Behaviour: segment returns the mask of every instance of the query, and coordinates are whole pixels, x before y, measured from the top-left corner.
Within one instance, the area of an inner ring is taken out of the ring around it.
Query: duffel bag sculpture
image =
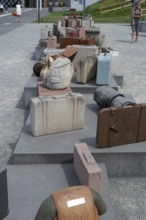
[[[108,86],[100,86],[95,90],[93,98],[96,103],[102,108],[115,107],[121,107],[130,105],[134,105],[136,104],[134,100],[135,99],[128,98],[124,96],[125,95],[119,93],[115,90],[112,88]]]
[[[41,205],[35,218],[35,220],[87,220],[99,220],[99,216],[97,215],[103,215],[106,211],[106,206],[101,196],[95,191],[86,186],[76,186],[72,187],[68,187],[53,193],[46,199],[45,199]]]
[[[52,65],[49,69],[46,75],[44,76],[43,83],[47,88],[52,89],[64,89],[70,86],[71,79],[74,71],[74,68],[72,63],[68,58],[64,57],[59,57],[54,61]]]
[[[46,55],[45,60],[46,63],[43,67],[40,72],[40,78],[43,80],[49,69],[52,65],[53,63],[56,59],[57,58],[53,55],[50,54]]]
[[[46,55],[45,59],[40,61],[36,62],[33,67],[33,71],[36,76],[41,78],[42,80],[44,77],[44,76],[48,71],[50,67],[56,58],[57,57],[51,54],[47,54],[49,55]]]

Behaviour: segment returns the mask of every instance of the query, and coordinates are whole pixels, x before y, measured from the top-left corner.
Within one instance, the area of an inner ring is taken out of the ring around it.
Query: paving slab
[[[99,108],[93,99],[93,94],[84,94],[85,98],[86,107],[85,108],[85,120],[83,129],[67,132],[36,137],[32,135],[30,127],[30,119],[29,117],[24,128],[21,134],[16,147],[14,151],[13,156],[14,164],[23,164],[52,163],[71,163],[73,159],[74,145],[76,143],[87,143],[90,151],[93,155],[97,162],[105,163],[107,167],[108,177],[117,177],[144,176],[146,172],[146,142],[135,143],[107,148],[99,148],[96,142],[97,117]]]
[[[60,189],[70,186],[80,185],[77,178],[72,164],[68,164],[62,165],[55,164],[53,165],[13,165],[7,166],[8,191],[9,207],[9,215],[3,220],[24,220],[28,219],[30,220],[34,220],[36,214],[43,200],[47,198],[51,193]],[[101,194],[106,203],[107,207],[107,212],[99,218],[101,220],[115,220],[109,189],[108,180],[106,172],[105,164],[99,164],[102,170],[101,179],[102,180],[101,185]]]

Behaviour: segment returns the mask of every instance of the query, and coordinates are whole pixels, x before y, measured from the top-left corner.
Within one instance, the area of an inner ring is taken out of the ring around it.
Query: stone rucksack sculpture
[[[75,186],[73,187],[68,187],[53,193],[46,199],[45,199],[41,205],[35,218],[35,220],[81,220],[85,219],[92,220],[99,220],[99,215],[105,214],[106,210],[106,206],[101,196],[95,191],[86,186]]]
[[[71,79],[74,71],[74,68],[72,63],[68,58],[64,57],[60,57],[56,59],[50,67],[48,71],[45,75],[43,81],[43,83],[47,88],[52,89],[64,89],[70,86]]]

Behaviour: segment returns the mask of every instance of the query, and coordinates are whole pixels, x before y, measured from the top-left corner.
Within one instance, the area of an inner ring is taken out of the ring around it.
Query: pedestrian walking
[[[132,36],[131,43],[134,43],[134,35],[136,34],[135,38],[135,42],[139,41],[138,40],[139,26],[139,21],[141,17],[142,13],[142,9],[141,8],[140,3],[141,2],[137,1],[134,6],[132,10],[132,25],[131,23],[132,31]]]
[[[17,21],[18,22],[20,22],[20,18],[22,14],[22,11],[20,2],[17,2],[16,7]]]
[[[0,2],[0,14],[3,14],[4,10],[4,6],[3,3]]]

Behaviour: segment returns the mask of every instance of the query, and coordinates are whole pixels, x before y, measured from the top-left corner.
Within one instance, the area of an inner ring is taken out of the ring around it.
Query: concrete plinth
[[[9,213],[5,220],[24,220],[28,219],[30,220],[34,220],[37,212],[43,200],[47,198],[51,193],[59,189],[64,188],[70,186],[80,185],[76,176],[72,165],[66,164],[68,165],[17,165],[7,166],[8,186],[9,212]],[[100,217],[100,220],[114,220],[113,208],[111,202],[111,198],[110,198],[108,181],[106,171],[104,164],[99,164],[102,169],[102,185],[101,194],[107,206],[107,213]]]
[[[38,95],[37,86],[39,78],[35,77],[37,76],[32,75],[26,84],[24,88],[24,105],[26,108],[30,106],[30,98],[35,97]],[[70,87],[73,92],[78,92],[84,94],[93,94],[97,87],[95,80],[90,81],[86,84],[77,84],[76,82],[76,78],[74,75],[72,78]],[[118,91],[118,87],[114,78],[111,75],[110,82],[110,87],[114,88],[117,92]]]
[[[106,148],[98,148],[96,141],[97,117],[98,111],[99,109],[97,105],[93,100],[93,94],[84,95],[86,100],[85,115],[85,124],[84,129],[67,132],[56,134],[49,135],[38,137],[33,137],[31,133],[30,126],[30,120],[29,118],[21,134],[13,155],[15,164],[19,164],[50,163],[71,163],[73,159],[74,143],[87,143],[90,151],[93,155],[97,162],[104,163],[106,164],[108,175],[111,177],[140,177],[145,176],[146,170],[146,142],[137,143]]]

